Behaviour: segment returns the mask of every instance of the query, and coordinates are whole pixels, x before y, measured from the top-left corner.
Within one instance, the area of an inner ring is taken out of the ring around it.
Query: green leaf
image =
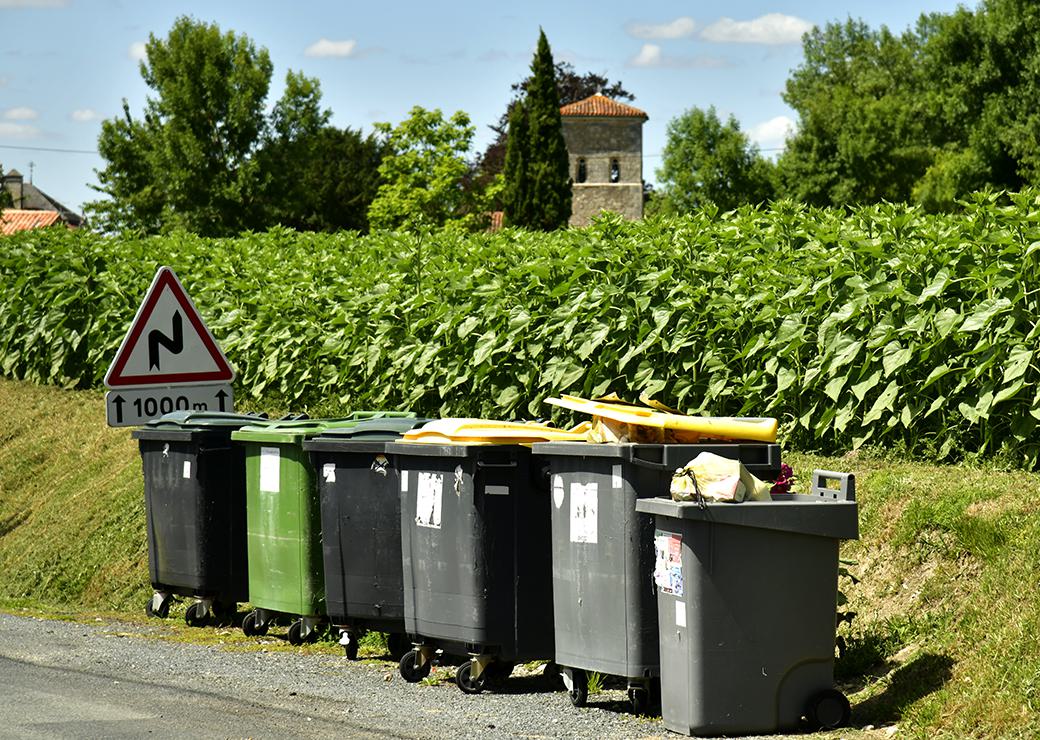
[[[883,355],[883,366],[886,377],[890,377],[895,372],[907,364],[913,356],[913,350],[909,348],[903,348],[896,342],[890,342],[885,348]]]
[[[861,424],[865,427],[870,425],[882,417],[886,412],[892,413],[894,409],[894,403],[899,391],[899,386],[892,380],[886,387],[875,401],[870,410],[864,418]]]
[[[1033,350],[1026,346],[1020,344],[1012,347],[1009,353],[1007,362],[1005,364],[1005,370],[1003,378],[1005,384],[1015,380],[1023,376],[1028,369],[1033,357]]]
[[[823,392],[832,400],[838,402],[847,379],[847,376],[842,375],[834,378],[828,382]]]
[[[983,301],[978,306],[964,321],[959,330],[963,332],[977,331],[985,328],[996,315],[1010,308],[1011,302],[1005,298],[997,298]]]
[[[881,378],[881,370],[877,370],[864,380],[852,386],[851,390],[858,400],[862,402],[868,393],[877,385]]]

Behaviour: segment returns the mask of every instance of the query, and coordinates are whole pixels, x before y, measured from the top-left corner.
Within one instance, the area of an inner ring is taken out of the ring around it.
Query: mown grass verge
[[[863,450],[840,458],[790,453],[787,457],[804,483],[814,467],[856,472],[863,538],[843,547],[860,584],[842,584],[857,615],[850,628],[842,627],[847,650],[837,666],[841,683],[853,700],[855,729],[832,737],[885,737],[894,725],[908,737],[1040,737],[1040,606],[1040,475],[990,466],[936,466]],[[149,593],[142,485],[138,452],[127,431],[106,428],[100,392],[68,391],[0,379],[0,583],[0,607],[12,612],[90,619],[117,616],[146,625],[141,606]],[[268,645],[242,638],[239,632],[188,628],[172,620],[161,629],[161,639],[211,642],[231,649],[290,650],[275,636]],[[335,653],[339,647],[329,642],[298,650]],[[363,654],[378,660],[379,644],[371,643]]]

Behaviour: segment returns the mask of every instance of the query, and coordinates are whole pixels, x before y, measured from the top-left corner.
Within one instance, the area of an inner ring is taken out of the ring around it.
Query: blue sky
[[[922,12],[949,12],[962,4],[952,0],[735,0],[727,3],[689,2],[526,2],[509,4],[485,2],[324,2],[317,0],[271,3],[219,0],[184,2],[113,0],[0,0],[0,164],[34,176],[35,185],[75,210],[96,195],[88,188],[103,161],[94,153],[101,120],[119,115],[124,96],[138,117],[148,94],[137,67],[149,32],[164,38],[176,17],[186,14],[247,36],[269,50],[274,67],[270,102],[278,98],[287,69],[298,70],[321,81],[325,105],[333,112],[333,124],[371,131],[373,121],[400,122],[413,105],[467,112],[477,127],[475,149],[482,150],[492,136],[486,127],[497,120],[510,97],[510,85],[526,76],[540,26],[545,30],[556,58],[572,62],[579,72],[593,71],[622,82],[650,117],[643,130],[646,179],[654,182],[668,121],[689,108],[715,106],[722,116],[733,115],[764,151],[774,155],[795,115],[780,99],[786,78],[801,61],[800,34],[810,26],[852,17],[900,31],[913,24]]]

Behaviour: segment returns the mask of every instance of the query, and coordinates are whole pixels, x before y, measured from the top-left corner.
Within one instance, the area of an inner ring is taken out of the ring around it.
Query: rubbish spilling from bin
[[[750,473],[740,461],[718,455],[712,452],[704,451],[673,474],[670,489],[672,499],[676,501],[695,501],[700,500],[738,502],[747,500],[770,501],[770,489],[773,484],[762,481]]]
[[[426,444],[448,444],[471,445],[506,444],[529,444],[534,442],[556,440],[584,441],[590,427],[590,423],[583,423],[571,430],[565,430],[535,422],[512,422],[470,418],[444,418],[429,422],[420,428],[414,429],[405,433],[402,441]]]
[[[682,414],[645,398],[643,406],[624,402],[616,397],[604,400],[592,400],[570,395],[562,395],[558,398],[547,398],[545,403],[594,416],[599,420],[596,432],[606,437],[602,441],[626,442],[693,443],[709,440],[740,440],[776,443],[777,419],[767,418],[705,417]]]

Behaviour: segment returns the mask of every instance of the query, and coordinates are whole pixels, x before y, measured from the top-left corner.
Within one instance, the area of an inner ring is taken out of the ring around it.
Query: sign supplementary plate
[[[225,383],[234,380],[234,372],[174,272],[168,267],[160,267],[105,377],[105,385],[111,389]]]

